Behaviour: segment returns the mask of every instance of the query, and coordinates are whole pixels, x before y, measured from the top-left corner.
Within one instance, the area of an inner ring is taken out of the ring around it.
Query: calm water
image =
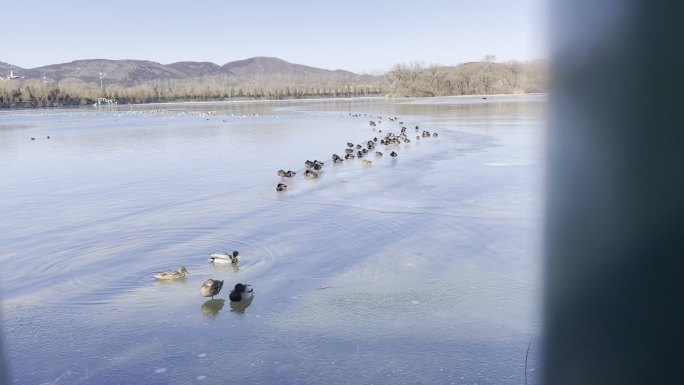
[[[377,99],[271,102],[195,103],[56,110],[0,111],[0,218],[2,322],[10,382],[19,384],[356,383],[524,384],[526,347],[531,340],[527,382],[537,384],[541,242],[543,97],[516,97],[381,100]],[[369,120],[382,121],[376,129],[398,133],[402,125],[387,118],[396,116],[405,123],[413,143],[377,148],[386,155],[365,167],[357,158],[332,165],[330,154],[343,152],[347,142],[362,143],[382,135],[369,126]],[[232,307],[226,296],[236,282],[252,284],[256,294],[247,309]],[[210,253],[238,249],[243,259],[236,268],[212,266],[207,259]],[[183,282],[161,283],[151,277],[155,271],[186,266],[191,274]],[[226,288],[212,301],[199,295],[199,288],[208,277],[225,280]],[[312,181],[302,177],[305,159],[326,161],[321,178]],[[275,192],[278,168],[298,171],[285,193]],[[415,126],[441,135],[415,141]]]

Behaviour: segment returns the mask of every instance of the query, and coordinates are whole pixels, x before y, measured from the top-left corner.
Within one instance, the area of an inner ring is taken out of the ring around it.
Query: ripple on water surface
[[[213,229],[205,228],[149,229],[127,231],[123,230],[107,237],[86,236],[62,245],[54,245],[48,255],[42,255],[40,260],[31,261],[32,273],[22,277],[15,275],[4,277],[7,288],[4,293],[4,300],[8,302],[38,303],[42,305],[85,306],[110,303],[120,300],[142,306],[151,306],[164,298],[158,291],[184,287],[189,285],[193,288],[191,292],[195,294],[194,286],[198,286],[208,277],[238,272],[247,276],[260,274],[269,269],[277,255],[278,251],[251,240],[230,239]],[[209,254],[229,250],[240,250],[242,259],[238,266],[215,266],[208,261]],[[173,281],[162,281],[154,279],[153,274],[159,271],[178,268],[184,265],[190,273],[185,279]]]
[[[29,158],[34,169],[16,168],[16,175],[29,174],[4,197],[17,208],[0,220],[0,239],[7,249],[0,257],[4,272],[4,316],[15,382],[218,383],[229,381],[248,383],[453,383],[519,383],[535,307],[530,265],[537,262],[529,235],[536,222],[525,218],[518,202],[529,190],[525,156],[503,152],[511,143],[488,134],[498,122],[475,120],[459,112],[437,140],[418,140],[397,149],[398,159],[368,157],[374,162],[365,168],[357,160],[328,165],[330,153],[342,151],[347,141],[367,140],[372,135],[366,118],[318,118],[303,120],[190,116],[169,120],[117,118],[91,114],[87,119],[65,117],[62,130],[49,141],[28,142],[23,131],[14,145],[16,165]],[[295,177],[286,193],[275,194],[276,169],[289,167],[300,172],[306,158],[326,159],[325,173],[316,181]],[[227,302],[227,292],[236,281],[253,285],[257,294],[248,310]],[[212,252],[239,250],[242,259],[238,266],[213,266],[207,259]],[[199,288],[206,278],[226,279],[224,290],[214,299],[200,297]],[[153,272],[186,266],[190,273],[185,280],[166,282],[154,280]],[[404,115],[417,106],[382,100],[392,106],[388,113]],[[309,110],[330,109],[328,102],[317,101]],[[241,362],[249,356],[249,364],[225,370],[233,362]],[[55,126],[36,127],[47,134]],[[49,172],[43,170],[52,161],[58,162]],[[250,113],[254,103],[243,104]],[[75,373],[86,373],[82,382]]]

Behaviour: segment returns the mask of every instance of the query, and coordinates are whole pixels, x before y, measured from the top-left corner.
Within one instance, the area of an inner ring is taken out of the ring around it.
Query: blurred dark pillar
[[[682,4],[674,1],[598,0],[562,1],[552,5],[552,58],[547,215],[545,297],[544,384],[651,384],[684,383],[684,245],[684,41]]]
[[[6,360],[5,361],[3,342],[3,337],[2,329],[0,329],[0,385],[9,384]],[[0,322],[0,328],[3,326]]]

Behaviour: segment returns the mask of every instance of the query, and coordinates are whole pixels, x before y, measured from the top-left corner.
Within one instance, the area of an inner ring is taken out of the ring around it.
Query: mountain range
[[[124,60],[90,59],[26,69],[0,61],[0,108],[80,105],[94,101],[102,97],[112,98],[122,103],[141,103],[167,101],[344,97],[374,96],[411,97],[524,93],[545,92],[548,69],[546,61],[518,62],[495,62],[493,57],[479,62],[470,62],[451,66],[431,65],[426,67],[422,62],[396,65],[390,72],[380,75],[358,74],[343,70],[331,70],[291,63],[275,57],[255,57],[219,65],[209,62],[184,61],[166,64],[143,60]]]
[[[130,86],[156,80],[197,78],[217,76],[224,76],[234,80],[242,81],[264,77],[271,79],[276,78],[289,79],[306,77],[323,78],[330,80],[342,80],[354,82],[364,79],[381,78],[373,75],[361,75],[345,70],[330,70],[290,63],[281,59],[272,57],[254,57],[248,59],[230,62],[223,65],[219,65],[209,62],[199,62],[187,61],[165,64],[143,60],[120,60],[94,59],[78,60],[67,63],[55,64],[34,68],[26,69],[0,61],[0,76],[6,76],[11,69],[14,74],[27,79],[35,78],[39,79],[44,77],[56,81],[61,81],[67,79],[76,79],[89,83],[100,83],[100,76],[109,83],[116,83],[126,86]]]

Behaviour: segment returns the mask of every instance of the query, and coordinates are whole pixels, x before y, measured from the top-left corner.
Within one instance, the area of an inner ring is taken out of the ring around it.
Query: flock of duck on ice
[[[380,151],[374,151],[378,143],[387,146],[397,146],[402,143],[410,143],[406,128],[400,120],[398,123],[401,127],[400,134],[397,135],[391,132],[386,133],[379,141],[377,136],[376,136],[362,144],[355,144],[349,141],[344,151],[344,158],[336,153],[331,154],[333,163],[340,163],[346,160],[358,158],[364,166],[370,166],[372,161],[364,158],[373,151],[376,158],[381,158],[384,154]],[[325,162],[317,160],[306,160],[304,164],[306,169],[303,176],[310,179],[315,179],[319,177]],[[286,171],[281,169],[277,173],[281,178],[290,179],[296,175],[296,172],[290,170]],[[378,117],[378,122],[373,120],[369,121],[369,126],[382,135],[382,130],[377,128],[378,124],[382,123],[382,117]],[[439,133],[433,133],[423,130],[422,133],[422,138],[437,137]],[[287,185],[281,181],[276,187],[276,191],[286,191]],[[393,159],[399,155],[394,150],[389,154]],[[390,122],[396,122],[397,117],[389,118]],[[415,135],[416,142],[421,139],[421,135]],[[415,131],[417,132],[421,129],[416,124]]]
[[[360,159],[364,166],[368,166],[373,163],[364,157],[374,151],[375,158],[381,158],[384,154],[380,151],[375,150],[378,144],[393,148],[389,155],[394,159],[398,156],[395,150],[401,143],[411,143],[407,133],[407,127],[395,117],[390,117],[389,122],[397,122],[400,127],[400,134],[389,132],[385,133],[380,139],[376,136],[362,144],[356,144],[349,142],[344,150],[344,156],[332,154],[332,162],[337,163],[356,158]],[[229,294],[229,298],[232,303],[250,303],[253,297],[253,288],[248,284],[237,283]],[[237,265],[240,258],[238,250],[231,252],[221,252],[211,254],[209,259],[211,263],[220,265],[225,264]],[[200,289],[200,294],[204,297],[214,297],[220,292],[224,284],[224,280],[212,279],[207,279]],[[324,162],[317,160],[305,160],[305,166],[304,177],[311,179],[320,178]],[[177,270],[169,270],[156,273],[154,277],[159,280],[171,280],[184,279],[189,272],[185,267],[181,267]],[[281,169],[276,174],[282,178],[276,187],[276,191],[286,191],[287,185],[282,181],[293,178],[297,173],[290,170],[286,171]],[[382,129],[378,129],[378,125],[382,123],[382,117],[377,117],[378,121],[370,120],[369,125],[375,131],[382,135]],[[415,136],[416,142],[422,138],[438,137],[438,133],[433,133],[423,130],[421,134]],[[416,125],[414,129],[417,134],[421,128]],[[357,117],[362,115],[349,113],[353,116]]]

